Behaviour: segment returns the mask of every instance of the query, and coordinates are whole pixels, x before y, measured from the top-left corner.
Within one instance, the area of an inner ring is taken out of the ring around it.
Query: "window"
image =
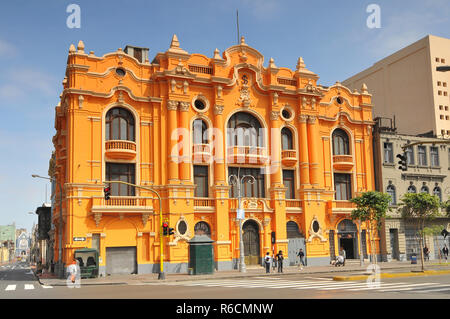
[[[250,114],[245,112],[239,112],[232,115],[228,123],[227,137],[228,145],[231,146],[263,146],[263,137],[261,125],[257,118]]]
[[[335,199],[338,200],[347,200],[351,199],[352,196],[351,191],[351,176],[352,175],[348,174],[335,173],[334,176],[334,184],[336,193],[335,195]]]
[[[439,167],[439,158],[438,147],[430,147],[430,158],[431,166],[435,167]]]
[[[427,164],[426,147],[424,146],[418,146],[418,165],[421,166],[426,166]]]
[[[261,169],[257,168],[245,168],[229,167],[228,170],[229,176],[233,175],[241,177],[245,175],[252,175],[255,179],[254,183],[249,182],[249,178],[244,179],[244,182],[241,183],[241,197],[246,197],[265,198],[265,175],[261,173]],[[230,198],[238,198],[237,185],[231,185],[230,194]]]
[[[206,235],[210,237],[211,235],[210,225],[203,221],[201,221],[194,225],[194,231],[195,235]]]
[[[439,110],[443,110],[443,106],[441,105],[439,105]]]
[[[447,83],[445,82],[443,82],[443,87],[447,87]]]
[[[109,181],[120,181],[128,183],[135,184],[135,164],[126,164],[110,163],[106,163],[106,179]],[[111,196],[135,196],[135,187],[123,184],[111,183]]]
[[[285,195],[286,199],[295,199],[295,190],[294,175],[294,171],[292,170],[283,170],[283,183],[286,188],[287,188],[286,193]]]
[[[194,196],[197,197],[208,197],[208,166],[194,166],[194,183],[196,186],[194,192]]]
[[[449,107],[447,106],[445,106],[445,111],[448,111],[449,109]]]
[[[333,143],[333,155],[348,155],[350,154],[349,149],[349,139],[347,134],[344,130],[340,129],[335,129],[332,135]]]
[[[122,140],[135,141],[135,123],[133,115],[128,110],[121,108],[112,108],[107,112],[106,117],[105,140]]]
[[[406,150],[407,164],[408,165],[413,165],[415,164],[414,157],[414,152],[412,147],[408,147]]]
[[[416,193],[417,191],[415,186],[414,185],[410,185],[407,190],[408,193]]]
[[[425,185],[424,184],[421,188],[420,192],[423,193],[427,193],[428,195],[429,191],[429,188]]]
[[[439,62],[440,60],[437,56],[435,59],[436,62]]]
[[[441,190],[437,185],[433,190],[433,195],[438,197],[440,202],[442,202],[442,194]]]
[[[441,82],[439,80],[437,83],[437,86],[441,86]]]
[[[445,63],[445,59],[441,59],[441,61],[440,59],[441,63]]]
[[[393,144],[391,143],[384,143],[384,163],[394,163],[393,150]]]
[[[195,119],[193,123],[193,141],[194,145],[202,144],[206,144],[208,143],[207,132],[207,126],[206,124],[203,120],[199,119]]]
[[[292,150],[293,148],[293,141],[292,134],[291,130],[285,127],[281,130],[282,149],[283,150]]]
[[[444,115],[440,115],[440,119],[443,120],[444,120]]]
[[[396,191],[394,186],[392,185],[388,185],[386,190],[387,194],[389,194],[391,197],[390,205],[396,205]]]

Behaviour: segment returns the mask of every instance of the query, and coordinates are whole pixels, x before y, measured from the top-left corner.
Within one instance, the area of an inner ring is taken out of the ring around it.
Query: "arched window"
[[[390,205],[396,205],[396,190],[394,186],[392,185],[388,185],[387,188],[386,192],[391,196],[391,200]]]
[[[200,119],[196,119],[193,123],[193,141],[194,145],[199,144],[206,144],[208,143],[208,139],[206,131],[207,131],[207,125],[204,121]]]
[[[105,133],[105,140],[122,140],[135,141],[135,121],[132,113],[123,108],[117,107],[109,110],[106,115],[106,119],[105,124],[106,124]]]
[[[416,193],[417,191],[416,192],[416,187],[414,185],[410,185],[407,190],[408,193]]]
[[[433,190],[433,195],[438,197],[440,202],[442,202],[442,193],[440,187],[438,187],[436,186]]]
[[[281,138],[282,146],[282,150],[292,150],[293,148],[293,139],[291,130],[285,127],[281,130]]]
[[[333,145],[333,155],[348,155],[350,154],[349,147],[349,138],[347,134],[344,130],[338,128],[338,129],[334,130],[333,135],[332,133]]]
[[[211,237],[211,233],[210,226],[205,222],[203,221],[199,221],[194,227],[194,231],[195,235],[206,235],[210,237]]]
[[[429,194],[429,188],[428,187],[424,185],[424,187],[423,185],[420,192],[422,193],[426,193]]]
[[[227,138],[229,146],[263,146],[263,139],[262,128],[260,123],[257,118],[250,114],[245,112],[239,112],[232,115],[228,122]]]

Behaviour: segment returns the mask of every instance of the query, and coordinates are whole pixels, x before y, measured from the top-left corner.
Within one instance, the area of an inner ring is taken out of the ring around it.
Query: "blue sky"
[[[30,229],[38,217],[28,214],[45,201],[46,181],[31,178],[31,173],[46,176],[53,146],[51,140],[54,134],[54,108],[59,102],[69,46],[83,39],[87,52],[93,51],[100,56],[129,44],[150,48],[150,60],[158,53],[168,49],[172,35],[177,34],[182,48],[190,53],[200,53],[212,57],[215,47],[222,51],[237,43],[236,12],[238,8],[240,33],[245,36],[245,42],[265,55],[265,67],[272,56],[278,67],[295,68],[298,57],[302,56],[308,68],[320,76],[319,84],[332,85],[370,66],[378,60],[429,34],[450,38],[450,4],[448,0],[412,1],[395,0],[373,1],[234,0],[151,1],[133,0],[124,1],[108,0],[85,1],[77,0],[66,1],[62,0],[34,1],[15,0],[0,3],[0,107],[3,117],[0,127],[1,164],[0,169],[0,224],[9,224],[15,221],[17,226]],[[68,29],[66,22],[69,15],[65,10],[70,3],[81,7],[81,28]],[[377,4],[381,10],[381,28],[370,29],[365,22],[370,14],[365,11],[369,4]]]

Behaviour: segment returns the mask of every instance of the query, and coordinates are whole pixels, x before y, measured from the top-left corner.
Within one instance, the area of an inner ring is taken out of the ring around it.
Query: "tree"
[[[375,239],[375,230],[381,227],[383,218],[386,216],[386,213],[389,209],[389,205],[391,201],[391,196],[377,191],[371,191],[360,194],[360,196],[350,199],[350,202],[355,203],[357,208],[352,211],[351,216],[352,220],[358,219],[362,222],[366,222],[369,240],[371,244],[371,251],[372,261],[376,263]]]
[[[437,196],[426,193],[408,193],[403,195],[400,206],[402,211],[402,217],[406,219],[410,219],[416,221],[417,233],[419,238],[419,242],[421,261],[421,266],[423,272],[424,270],[424,264],[423,247],[424,249],[423,236],[424,232],[425,222],[439,216],[440,201]]]
[[[441,253],[436,236],[441,234],[443,227],[444,226],[438,225],[433,225],[435,226],[425,227],[424,226],[423,233],[424,234],[419,234],[423,237],[428,236],[433,236],[434,245],[438,248],[439,263],[441,263]]]

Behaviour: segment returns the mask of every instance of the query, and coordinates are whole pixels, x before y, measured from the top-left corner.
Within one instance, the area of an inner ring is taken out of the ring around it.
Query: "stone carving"
[[[251,102],[250,95],[250,93],[248,83],[248,79],[247,75],[244,74],[242,77],[242,85],[240,89],[240,95],[239,102],[242,103],[243,107],[249,107]]]
[[[223,105],[216,105],[218,104],[214,105],[214,114],[217,115],[221,115],[223,113],[224,107]]]
[[[167,106],[168,110],[176,111],[178,106],[178,101],[170,100],[167,101]]]
[[[270,118],[270,119],[276,121],[274,120],[278,120],[279,116],[279,112],[277,111],[271,111]]]
[[[180,111],[181,111],[185,112],[189,110],[189,107],[191,105],[187,102],[179,102],[180,104]]]
[[[318,237],[321,241],[322,242],[326,242],[327,240],[323,235],[323,230],[321,225],[319,221],[318,220],[316,215],[314,215],[313,220],[312,218],[311,225],[309,231],[309,235],[310,235],[307,241],[307,242],[311,242],[313,238]]]
[[[83,107],[84,98],[83,95],[79,95],[79,99],[78,97],[79,101],[79,109],[82,109]]]

